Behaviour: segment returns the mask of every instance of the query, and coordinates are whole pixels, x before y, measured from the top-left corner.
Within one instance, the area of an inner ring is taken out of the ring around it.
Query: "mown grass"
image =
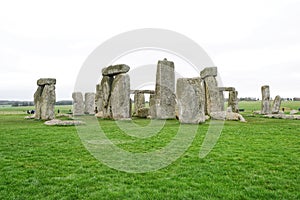
[[[203,159],[199,159],[199,151],[210,123],[203,124],[199,126],[196,137],[189,149],[177,160],[169,166],[154,172],[135,174],[118,171],[110,168],[95,159],[84,147],[80,140],[75,127],[45,126],[42,121],[30,120],[24,120],[24,114],[8,114],[0,114],[0,199],[300,199],[299,189],[300,185],[300,121],[296,120],[268,119],[257,116],[246,116],[247,123],[233,122],[226,122],[217,144],[208,156]],[[159,134],[147,139],[139,139],[128,136],[117,127],[114,121],[108,120],[99,123],[112,141],[125,141],[117,145],[128,151],[141,152],[162,148],[174,137],[179,126],[178,120],[168,120]],[[134,119],[137,124],[145,126],[150,122],[146,119]],[[246,111],[252,107],[256,110],[255,104],[251,105],[243,104]],[[294,109],[299,105],[287,105]],[[70,108],[63,109],[66,113]]]

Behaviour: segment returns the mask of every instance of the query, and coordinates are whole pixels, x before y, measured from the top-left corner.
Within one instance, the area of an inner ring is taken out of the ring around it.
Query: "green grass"
[[[268,119],[257,116],[246,116],[247,123],[233,122],[226,122],[217,144],[209,155],[203,159],[199,159],[199,151],[209,126],[208,122],[199,126],[196,137],[187,151],[177,160],[169,166],[157,171],[138,174],[127,173],[111,169],[94,158],[84,147],[80,140],[75,127],[45,126],[42,121],[30,120],[24,120],[23,108],[0,108],[0,162],[0,199],[300,199],[300,121],[296,120]],[[128,136],[117,127],[114,121],[108,120],[99,123],[112,141],[124,141],[116,144],[125,150],[133,152],[143,152],[161,148],[167,144],[176,133],[180,123],[175,120],[168,120],[159,134],[147,139],[139,139]],[[259,110],[259,103],[250,103],[240,102],[240,108]],[[146,126],[150,121],[146,119],[136,119],[133,121],[142,126]],[[300,106],[292,102],[283,106],[295,109]],[[63,112],[67,112],[71,107],[57,107]]]

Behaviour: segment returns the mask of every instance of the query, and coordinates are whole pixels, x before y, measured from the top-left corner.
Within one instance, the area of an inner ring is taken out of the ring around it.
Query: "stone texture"
[[[155,113],[155,118],[160,119],[174,119],[175,117],[175,106],[176,102],[175,97],[175,78],[174,63],[170,61],[167,61],[167,59],[162,60],[164,61],[158,61],[157,68],[156,78],[155,93],[155,109],[156,115]]]
[[[127,65],[125,64],[120,64],[116,65],[112,65],[102,69],[102,75],[105,76],[114,76],[119,74],[128,72],[130,69],[131,68]]]
[[[150,94],[149,101],[149,115],[151,118],[155,118],[156,114],[155,107],[156,109],[155,102],[155,94]]]
[[[95,114],[95,93],[89,92],[87,93],[85,93],[85,102],[84,100],[85,108],[84,113],[87,114]]]
[[[205,122],[205,114],[204,110],[205,98],[204,89],[202,85],[201,84],[201,79],[200,77],[198,78],[181,78],[177,79],[177,84],[176,91],[178,110],[178,116],[180,123],[186,123],[197,124]]]
[[[37,90],[34,95],[35,111],[35,117],[36,119],[49,120],[54,119],[55,115],[54,108],[56,100],[55,87],[55,85],[54,84],[43,84],[42,86],[41,82]],[[46,80],[52,80],[52,82],[56,82],[56,80],[53,81],[53,79],[39,79],[37,82]],[[43,82],[45,83],[47,81]]]
[[[95,101],[95,109],[96,113],[101,112],[103,113],[102,104],[102,92],[101,85],[99,84],[96,85]]]
[[[38,86],[51,85],[55,85],[56,83],[56,79],[52,78],[42,78],[38,80],[37,79],[37,84]]]
[[[281,102],[281,97],[278,95],[277,95],[274,100],[273,103],[272,110],[272,114],[278,114],[280,110]]]
[[[294,115],[278,114],[266,114],[268,115],[264,115],[264,117],[269,118],[284,119],[289,119],[300,120],[300,115]]]
[[[113,119],[126,119],[130,118],[130,78],[128,74],[120,74],[115,77],[115,78],[112,85],[112,89],[111,94],[110,101]]]
[[[138,116],[137,111],[140,109],[145,107],[145,97],[144,93],[136,92],[135,91],[134,100],[134,115]]]
[[[143,108],[139,108],[137,111],[136,116],[142,118],[147,118],[149,115],[149,110],[151,109],[144,107]]]
[[[296,110],[291,110],[290,113],[290,115],[294,115],[298,113],[298,111]]]
[[[211,76],[204,78],[205,97],[206,101],[205,109],[205,113],[209,116],[211,112],[215,112],[222,111],[224,107],[224,105],[221,99],[223,97],[220,97],[220,92],[219,90],[217,81],[215,77]]]
[[[53,125],[62,126],[68,126],[81,125],[85,125],[86,123],[81,121],[73,120],[64,120],[64,121],[57,119],[54,119],[47,121],[43,124],[53,126]]]
[[[103,76],[102,80],[101,81],[102,100],[102,106],[101,110],[103,111],[103,115],[102,113],[103,118],[112,118],[112,113],[111,109],[110,100],[111,95],[112,85],[114,78],[112,77],[107,76]]]
[[[84,113],[84,105],[83,96],[81,92],[74,92],[72,93],[73,103],[73,115],[76,116],[83,115]]]
[[[200,77],[203,79],[207,78],[205,77],[209,77],[211,76],[216,77],[217,75],[217,67],[206,67],[208,68],[204,68],[200,73]]]
[[[261,114],[269,114],[270,112],[270,90],[268,85],[266,85],[261,87],[262,98],[261,105]]]
[[[229,92],[228,107],[231,107],[232,111],[233,112],[237,113],[239,112],[238,101],[238,92],[234,90],[235,91],[231,91]]]
[[[220,112],[211,112],[210,115],[211,119],[220,120],[237,121],[246,122],[246,121],[242,115],[238,113],[222,111],[218,111]]]

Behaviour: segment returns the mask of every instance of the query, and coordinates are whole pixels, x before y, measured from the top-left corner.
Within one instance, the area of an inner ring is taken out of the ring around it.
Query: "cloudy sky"
[[[138,0],[118,1],[45,1],[17,1],[11,0],[0,2],[0,99],[21,100],[31,100],[36,87],[36,80],[41,77],[55,77],[57,81],[57,100],[70,99],[78,73],[82,65],[91,52],[105,41],[120,33],[141,28],[160,28],[172,30],[182,34],[197,42],[208,54],[218,68],[223,85],[236,87],[240,97],[260,97],[260,85],[270,85],[272,98],[278,94],[284,97],[300,97],[300,2],[288,0],[282,1],[265,1],[261,0],[241,1],[195,1],[163,1],[159,0],[145,1]]]

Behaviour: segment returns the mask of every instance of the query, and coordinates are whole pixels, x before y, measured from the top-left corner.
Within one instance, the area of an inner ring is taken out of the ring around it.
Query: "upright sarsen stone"
[[[261,105],[261,114],[270,114],[270,90],[268,85],[265,85],[261,87],[262,98]]]
[[[57,79],[47,78],[42,78],[37,81],[38,88],[34,95],[35,111],[36,111],[35,116],[36,119],[49,120],[54,119],[55,115],[54,108],[56,100],[55,88],[56,80]]]
[[[113,119],[128,119],[131,117],[130,114],[130,78],[128,74],[118,74],[115,78],[112,84],[112,89],[111,93],[110,100],[112,115]]]
[[[272,110],[272,114],[278,114],[280,110],[281,102],[281,97],[278,95],[277,95],[274,100],[273,103]]]
[[[144,108],[145,106],[145,97],[144,93],[138,92],[139,91],[135,92],[134,99],[134,115],[137,115],[139,109]]]
[[[178,111],[178,115],[180,123],[185,123],[198,124],[204,122],[205,122],[205,113],[204,111],[205,99],[204,89],[201,83],[201,79],[200,77],[198,78],[181,78],[177,79],[176,93],[177,99]]]
[[[75,116],[79,116],[84,114],[84,105],[83,96],[81,92],[74,92],[72,93],[73,103],[73,115]]]
[[[85,93],[85,100],[84,105],[85,103],[85,109],[84,113],[87,114],[95,114],[95,93],[89,92],[87,93]]]
[[[219,90],[217,81],[215,77],[211,76],[204,78],[205,97],[206,101],[206,111],[205,109],[206,114],[210,115],[211,112],[217,112],[222,111],[223,106],[220,97],[220,92]]]
[[[238,103],[238,92],[234,90],[233,91],[229,91],[228,107],[231,107],[232,111],[233,112],[237,113],[239,112]]]
[[[103,117],[106,118],[111,118],[112,116],[111,106],[110,101],[112,86],[112,85],[114,78],[109,76],[103,76],[103,77],[101,81],[102,100],[102,106],[101,110],[103,111]]]
[[[160,119],[174,119],[175,117],[175,106],[176,102],[175,97],[175,78],[174,63],[170,61],[167,61],[167,59],[162,60],[164,61],[158,61],[157,68],[156,78],[155,93],[155,109],[156,115],[155,113],[155,118]]]

